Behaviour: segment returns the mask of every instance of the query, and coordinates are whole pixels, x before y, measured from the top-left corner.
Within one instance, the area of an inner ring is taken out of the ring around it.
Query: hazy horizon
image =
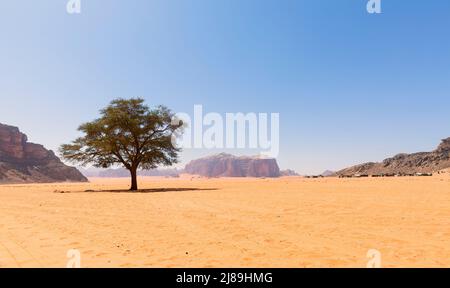
[[[176,112],[192,113],[195,104],[203,105],[205,112],[229,113],[280,113],[280,153],[277,159],[281,169],[292,169],[301,174],[316,174],[328,170],[336,170],[364,162],[379,161],[399,153],[409,153],[434,150],[442,139],[450,136],[450,123],[448,116],[450,81],[450,40],[448,36],[450,1],[418,2],[383,1],[383,13],[379,15],[368,14],[365,7],[367,0],[325,1],[204,1],[82,1],[82,14],[71,15],[66,12],[66,0],[16,1],[1,3],[0,30],[4,41],[0,48],[0,96],[0,123],[16,126],[34,142],[56,151],[61,144],[70,142],[78,136],[77,128],[81,123],[98,118],[98,111],[115,98],[143,97],[150,106],[164,104]],[[181,154],[182,166],[192,159],[221,152],[242,155],[257,154],[252,150],[224,150],[188,149]]]

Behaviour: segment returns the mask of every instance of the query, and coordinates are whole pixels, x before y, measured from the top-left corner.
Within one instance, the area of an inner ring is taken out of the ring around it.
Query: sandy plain
[[[151,177],[139,179],[143,193],[131,193],[124,191],[128,186],[128,179],[90,179],[91,183],[77,184],[62,183],[56,184],[0,185],[0,267],[65,267],[70,259],[66,256],[69,249],[76,249],[81,253],[81,267],[366,267],[368,250],[375,249],[380,252],[382,267],[450,267],[450,173],[427,177],[340,179],[336,178],[306,179],[299,177],[289,177],[274,179],[210,179],[186,177],[171,179]]]

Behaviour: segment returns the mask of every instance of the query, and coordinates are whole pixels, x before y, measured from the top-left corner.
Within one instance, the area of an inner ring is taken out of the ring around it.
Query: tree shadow
[[[132,194],[151,193],[161,193],[178,192],[199,191],[211,191],[220,190],[216,188],[152,188],[150,189],[140,189],[135,191],[125,190],[127,189],[109,190],[96,190],[74,191],[53,191],[56,193],[128,193]]]

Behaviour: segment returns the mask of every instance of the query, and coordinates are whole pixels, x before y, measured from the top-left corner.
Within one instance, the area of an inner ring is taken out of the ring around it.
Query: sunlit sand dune
[[[127,193],[128,179],[90,179],[92,183],[74,184],[12,185],[0,186],[0,267],[67,267],[67,251],[74,248],[81,252],[81,267],[366,267],[368,249],[375,249],[381,253],[381,266],[386,267],[450,267],[450,173],[444,173],[430,177],[343,179],[332,178],[312,179],[294,178],[262,179],[140,178],[142,193]]]

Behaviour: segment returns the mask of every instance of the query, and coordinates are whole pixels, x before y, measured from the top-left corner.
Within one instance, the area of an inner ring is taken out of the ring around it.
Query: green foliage
[[[101,117],[91,122],[82,124],[78,130],[85,135],[78,138],[70,144],[60,146],[60,154],[66,160],[83,165],[91,164],[100,168],[107,168],[119,164],[130,170],[132,177],[135,177],[137,169],[153,169],[160,165],[168,166],[177,163],[180,150],[172,145],[172,136],[180,132],[183,123],[181,121],[174,126],[173,122],[174,115],[167,107],[159,106],[152,110],[144,104],[144,100],[139,98],[121,99],[114,100],[104,109],[100,111]],[[137,185],[132,184],[132,190],[137,189]]]

